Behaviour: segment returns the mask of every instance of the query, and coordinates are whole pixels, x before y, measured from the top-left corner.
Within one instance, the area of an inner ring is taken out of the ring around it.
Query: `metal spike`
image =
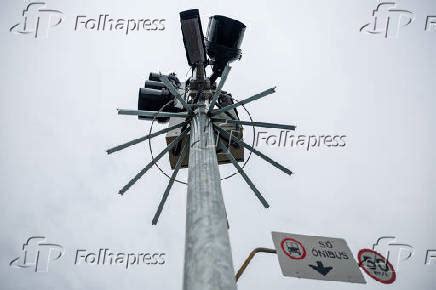
[[[226,106],[220,109],[211,111],[211,114],[214,115],[227,111],[231,110],[239,106],[244,105],[251,102],[259,99],[275,92],[275,87],[273,87],[262,92],[254,95],[248,98],[234,104]]]
[[[192,109],[191,108],[181,96],[177,90],[174,86],[170,81],[167,76],[161,74],[160,79],[165,85],[172,95],[176,97],[177,99],[188,112],[192,113]]]
[[[135,175],[135,177],[130,180],[119,192],[120,195],[122,195],[132,186],[160,159],[170,150],[181,140],[185,137],[190,128],[187,128],[162,151],[144,168],[139,172]]]
[[[156,225],[158,222],[158,220],[163,209],[165,203],[169,195],[169,193],[175,180],[182,163],[188,148],[187,142],[184,146],[175,166],[175,168],[171,176],[168,184],[165,190],[161,200],[158,206],[158,208],[156,212],[152,221],[152,225]]]
[[[133,145],[139,144],[140,143],[144,141],[155,137],[175,129],[185,126],[188,122],[183,122],[167,128],[163,129],[154,133],[149,134],[139,138],[131,140],[131,141],[125,143],[106,150],[107,154],[111,154],[118,151],[122,150]]]
[[[211,112],[215,105],[221,93],[222,88],[224,85],[226,81],[228,75],[231,69],[231,67],[227,65],[224,70],[221,77],[220,81],[216,89],[209,106],[208,113]]]
[[[238,163],[233,156],[226,146],[221,143],[223,142],[218,141],[218,146],[228,157],[231,162],[237,170],[241,175],[245,181],[253,191],[255,195],[259,200],[265,208],[269,208],[269,205],[262,195],[252,182],[249,177],[245,174],[244,170],[240,167]]]
[[[237,120],[220,118],[212,118],[212,121],[216,121],[221,122],[235,124],[251,126],[267,128],[272,128],[290,130],[295,130],[296,126],[292,125],[288,125],[275,123],[259,122],[254,122]]]
[[[242,146],[249,150],[269,163],[283,172],[291,176],[292,172],[292,171],[288,169],[279,163],[273,160],[269,157],[265,155],[251,146],[247,144],[241,140],[236,137],[232,136],[224,130],[215,124],[214,127],[218,133],[223,135],[227,138],[231,138],[230,140],[234,141],[241,146]]]
[[[227,116],[231,119],[236,119],[236,117],[232,115],[229,111],[227,111],[223,113],[227,114],[225,115]],[[219,108],[223,108],[217,104],[215,105]]]
[[[156,117],[177,117],[186,118],[192,115],[185,113],[175,113],[171,112],[151,111],[135,110],[117,109],[119,115],[131,115],[145,117],[153,118]]]
[[[167,128],[163,129],[154,133],[149,134],[145,136],[135,139],[132,140],[123,144],[116,146],[107,150],[107,154],[111,154],[118,151],[122,150],[133,145],[139,144],[140,143],[144,141],[165,133],[177,128],[185,126],[188,122],[183,122]]]

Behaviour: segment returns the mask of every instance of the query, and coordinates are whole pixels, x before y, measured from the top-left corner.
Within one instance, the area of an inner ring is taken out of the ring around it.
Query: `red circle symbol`
[[[371,249],[361,249],[358,253],[358,259],[359,267],[361,267],[367,275],[377,281],[385,284],[389,284],[393,283],[396,279],[396,273],[391,263],[384,257],[379,253]]]
[[[292,238],[284,238],[281,243],[281,247],[283,251],[290,259],[299,260],[304,259],[306,255],[306,250],[302,244],[302,243]]]

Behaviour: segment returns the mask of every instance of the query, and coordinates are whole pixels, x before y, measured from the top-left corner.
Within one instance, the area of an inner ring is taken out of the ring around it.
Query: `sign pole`
[[[203,93],[197,94],[199,98],[196,113],[191,122],[188,181],[187,198],[186,231],[184,274],[183,290],[236,290],[236,284],[227,225],[227,219],[222,192],[212,123],[207,115],[209,102],[207,90]],[[197,68],[197,81],[201,81],[203,68]]]

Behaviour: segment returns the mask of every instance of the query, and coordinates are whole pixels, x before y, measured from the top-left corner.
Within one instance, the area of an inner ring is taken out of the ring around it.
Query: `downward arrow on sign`
[[[317,261],[317,266],[313,265],[310,264],[309,266],[313,269],[320,273],[321,275],[325,276],[334,268],[329,266],[328,267],[324,267],[323,263],[321,261]]]

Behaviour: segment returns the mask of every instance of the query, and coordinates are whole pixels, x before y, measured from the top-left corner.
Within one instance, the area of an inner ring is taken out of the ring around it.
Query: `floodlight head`
[[[202,31],[201,21],[198,9],[192,9],[190,10],[182,11],[180,14],[181,28],[188,62],[191,67],[200,64],[205,65],[207,61],[206,50],[205,50],[203,30]]]
[[[230,62],[241,58],[242,53],[240,49],[240,46],[242,42],[246,26],[242,22],[220,15],[217,15],[210,17],[207,31],[206,42],[205,40],[207,53],[213,62],[213,66],[212,69],[214,73],[210,80],[213,81],[218,77],[220,77],[226,65]]]
[[[183,109],[176,107],[175,103],[175,96],[171,94],[171,93],[165,84],[161,80],[162,74],[160,73],[150,72],[148,80],[145,81],[144,87],[139,89],[138,100],[138,110],[145,111],[153,111],[172,112],[174,113],[183,111]],[[171,73],[166,76],[171,83],[177,88],[180,88],[181,84],[175,73]],[[169,121],[169,117],[157,117],[157,122],[164,123]],[[139,116],[138,119],[153,120],[153,117],[147,117]]]
[[[162,112],[178,112],[182,111],[182,109],[175,107],[174,103],[166,104],[173,100],[174,100],[174,96],[171,95],[168,90],[164,89],[155,89],[145,87],[147,88],[140,88],[138,96],[138,110],[147,111],[158,111],[162,109]],[[157,117],[157,122],[164,123],[169,121],[169,117]],[[144,117],[137,117],[140,119],[152,120],[154,118]]]

